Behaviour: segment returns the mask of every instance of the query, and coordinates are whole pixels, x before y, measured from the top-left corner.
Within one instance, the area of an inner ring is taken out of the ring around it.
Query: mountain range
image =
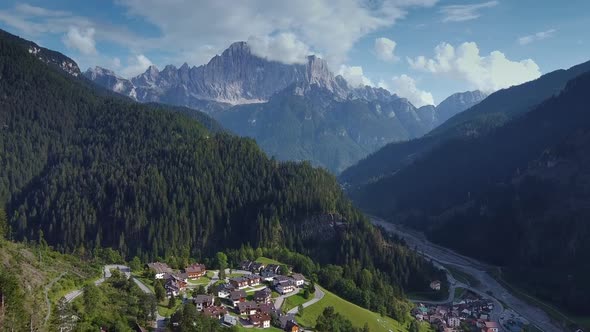
[[[153,65],[143,73],[130,79],[121,78],[110,70],[98,67],[85,71],[85,77],[106,88],[142,102],[156,102],[189,107],[207,112],[229,130],[240,135],[254,138],[268,154],[280,160],[306,160],[337,173],[388,143],[420,137],[442,123],[449,117],[474,105],[486,97],[482,92],[476,91],[453,95],[436,107],[428,106],[417,108],[406,99],[392,94],[384,89],[367,86],[352,87],[342,76],[333,74],[324,60],[316,56],[309,56],[305,64],[285,64],[265,59],[253,54],[246,42],[235,42],[220,55],[215,56],[206,65],[189,67],[186,63],[179,68],[168,64],[161,72]]]

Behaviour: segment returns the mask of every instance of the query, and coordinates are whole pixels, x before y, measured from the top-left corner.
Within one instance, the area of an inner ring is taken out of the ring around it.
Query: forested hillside
[[[161,256],[200,260],[217,252],[242,246],[288,248],[309,256],[321,264],[336,264],[346,268],[341,280],[355,287],[365,270],[375,275],[375,285],[362,285],[361,290],[376,300],[363,305],[390,315],[400,315],[397,299],[403,298],[404,291],[427,288],[429,280],[441,277],[436,269],[401,244],[383,237],[345,198],[333,176],[306,163],[279,163],[266,157],[252,140],[209,131],[201,124],[180,113],[140,104],[118,97],[106,96],[67,74],[44,64],[28,53],[26,47],[10,38],[0,36],[0,169],[0,198],[5,201],[10,227],[9,236],[18,240],[38,239],[41,233],[49,244],[64,252],[89,252],[102,247],[114,248],[127,258],[137,256],[145,262]]]
[[[471,108],[454,116],[424,136],[410,141],[391,143],[342,172],[339,177],[341,181],[349,184],[354,187],[390,176],[402,168],[427,155],[434,149],[451,139],[482,136],[511,120],[528,112],[545,100],[559,93],[566,85],[568,81],[583,73],[590,71],[590,61],[565,70],[559,70],[546,74],[535,80],[495,92]]]
[[[587,92],[590,87],[590,74],[584,74],[568,83],[560,95],[550,98],[528,113],[481,137],[450,140],[394,175],[364,187],[355,193],[356,200],[365,208],[397,222],[403,222],[425,230],[436,241],[470,255],[507,267],[513,277],[538,295],[565,306],[571,311],[588,314],[590,290],[586,281],[590,279],[590,249],[586,240],[590,234],[588,206],[590,202],[588,172],[590,114],[587,105]]]

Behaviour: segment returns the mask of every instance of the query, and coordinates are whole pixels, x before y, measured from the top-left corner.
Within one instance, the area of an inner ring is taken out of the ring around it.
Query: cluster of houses
[[[457,332],[462,331],[461,326],[462,323],[470,326],[473,331],[490,332],[499,332],[499,324],[490,320],[490,315],[494,306],[493,302],[481,299],[466,299],[457,303],[446,305],[428,305],[420,304],[412,310],[412,315],[419,321],[425,321],[430,323],[437,331],[444,332]]]
[[[280,309],[276,309],[273,298],[273,290],[282,295],[297,291],[299,287],[305,285],[305,279],[303,275],[295,273],[288,276],[279,273],[284,272],[280,265],[246,261],[241,264],[241,268],[250,272],[226,279],[226,282],[218,285],[207,294],[199,295],[191,299],[196,309],[205,315],[219,320],[223,325],[232,326],[240,324],[257,328],[268,328],[272,326],[274,316],[276,325],[285,331],[294,332],[301,331],[295,320],[295,316],[291,314],[283,314]],[[205,266],[201,264],[193,264],[180,271],[174,270],[164,263],[154,262],[146,266],[153,271],[155,279],[165,280],[165,287],[167,294],[177,296],[188,288],[188,279],[197,279],[205,275],[207,271]],[[216,302],[216,297],[221,300]]]
[[[168,296],[177,296],[188,287],[188,279],[197,279],[206,275],[207,270],[204,264],[193,264],[188,266],[182,271],[174,270],[165,263],[159,262],[147,263],[147,268],[154,272],[154,279],[165,280],[164,286]]]

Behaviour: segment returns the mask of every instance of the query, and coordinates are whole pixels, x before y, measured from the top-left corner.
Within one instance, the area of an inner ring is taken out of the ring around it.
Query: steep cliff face
[[[452,95],[447,98],[436,107],[437,116],[436,121],[436,125],[441,124],[453,116],[479,103],[483,100],[489,95],[479,90],[474,91],[469,91],[460,93],[456,93]]]

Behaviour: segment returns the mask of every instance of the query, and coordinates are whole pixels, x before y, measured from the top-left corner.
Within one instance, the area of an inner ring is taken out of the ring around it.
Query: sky
[[[452,93],[478,89],[488,93],[534,79],[547,72],[572,66],[590,60],[590,41],[587,32],[590,25],[590,0],[490,0],[475,1],[457,0],[288,0],[148,0],[22,1],[2,0],[0,4],[0,28],[65,54],[76,60],[83,70],[89,67],[102,66],[113,70],[122,77],[133,77],[155,64],[160,69],[167,65],[201,65],[236,41],[248,41],[254,53],[270,60],[288,63],[302,63],[308,54],[315,54],[327,60],[332,72],[343,75],[353,85],[363,84],[382,87],[410,100],[416,106],[439,103]]]

